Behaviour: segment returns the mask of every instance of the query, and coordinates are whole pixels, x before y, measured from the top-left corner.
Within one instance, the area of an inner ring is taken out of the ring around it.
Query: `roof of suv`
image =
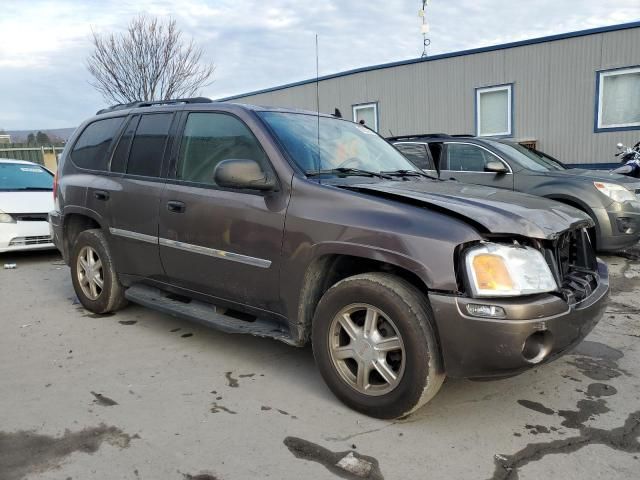
[[[410,135],[387,137],[387,140],[391,142],[438,142],[447,141],[464,139],[466,142],[467,140],[482,142],[488,140],[498,141],[500,142],[509,141],[509,139],[495,138],[489,138],[479,137],[469,134],[457,134],[451,135],[443,133],[435,133],[431,134],[422,134]]]
[[[217,107],[223,106],[227,109],[237,109],[257,111],[270,111],[288,113],[297,113],[314,115],[318,115],[317,112],[299,109],[286,108],[254,105],[250,104],[226,102],[217,102],[205,97],[194,97],[196,98],[173,99],[158,101],[141,101],[114,105],[110,107],[99,110],[96,114],[97,116],[116,113],[123,114],[127,114],[142,109],[162,109],[175,107],[184,108],[185,105],[197,105],[200,107],[209,107],[213,109]],[[335,118],[335,115],[320,113],[319,115],[323,117],[330,117]]]

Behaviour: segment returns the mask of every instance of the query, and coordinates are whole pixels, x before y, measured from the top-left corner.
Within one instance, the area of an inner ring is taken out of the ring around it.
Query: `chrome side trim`
[[[258,258],[211,248],[186,243],[168,239],[160,238],[158,243],[163,246],[174,248],[190,252],[227,260],[238,262],[261,268],[269,268],[272,262],[268,260]]]
[[[121,229],[110,227],[109,232],[113,235],[140,241],[154,244],[158,245],[158,237],[156,236],[148,235]]]

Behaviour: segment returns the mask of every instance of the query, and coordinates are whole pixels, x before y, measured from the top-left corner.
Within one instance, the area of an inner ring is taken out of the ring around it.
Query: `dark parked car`
[[[429,400],[439,389],[445,377],[506,377],[557,357],[585,338],[602,315],[609,287],[607,267],[595,257],[586,232],[593,220],[572,207],[538,197],[432,179],[408,161],[386,141],[364,126],[322,114],[195,100],[117,106],[101,112],[78,127],[62,155],[55,187],[55,210],[49,214],[55,242],[69,264],[74,288],[82,305],[97,314],[118,310],[129,300],[232,333],[249,333],[301,346],[310,341],[319,370],[332,391],[350,407],[378,418],[405,416]]]
[[[568,168],[556,159],[542,152],[530,150],[516,143],[502,139],[492,139],[467,136],[451,136],[444,134],[392,137],[388,139],[408,158],[425,170],[440,169],[442,178],[459,180],[463,182],[516,191],[542,196],[576,207],[589,215],[596,223],[590,234],[599,251],[618,251],[634,245],[640,240],[640,180],[600,171]]]

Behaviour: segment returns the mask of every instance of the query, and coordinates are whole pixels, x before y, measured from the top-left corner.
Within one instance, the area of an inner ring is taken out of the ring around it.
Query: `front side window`
[[[176,174],[177,179],[191,182],[215,185],[213,173],[220,161],[231,159],[248,159],[256,161],[262,166],[263,170],[267,168],[268,159],[257,140],[245,124],[237,118],[227,114],[219,113],[190,113],[187,120],[181,142]]]
[[[113,139],[124,121],[124,117],[118,117],[95,121],[87,126],[82,133],[75,144],[71,154],[72,161],[79,167],[94,170],[106,170],[108,160],[106,154]]]
[[[53,190],[53,175],[48,171],[37,165],[25,163],[10,163],[0,162],[0,191],[42,190]]]
[[[353,111],[353,121],[357,123],[363,124],[373,130],[377,132],[378,130],[378,120],[377,103],[371,103],[369,104],[355,105],[352,107]]]
[[[502,162],[499,158],[486,150],[478,146],[470,144],[464,144],[450,143],[446,145],[446,160],[447,170],[465,172],[485,172],[485,167],[488,162],[495,161]]]
[[[170,125],[174,114],[166,113],[164,114],[151,114],[143,115],[140,120],[133,141],[131,145],[129,158],[126,170],[128,174],[145,176],[150,177],[159,177]]]
[[[620,69],[610,71],[598,72],[597,113],[596,131],[621,128],[640,129],[640,67]]]
[[[499,86],[480,88],[476,89],[476,114],[477,136],[512,136],[512,85]]]
[[[259,112],[258,114],[269,126],[291,159],[307,174],[339,168],[355,168],[377,172],[384,171],[407,170],[418,171],[417,167],[407,159],[397,150],[374,132],[364,126],[344,120],[325,116],[319,117],[307,114],[272,112]],[[320,128],[318,133],[318,123]]]

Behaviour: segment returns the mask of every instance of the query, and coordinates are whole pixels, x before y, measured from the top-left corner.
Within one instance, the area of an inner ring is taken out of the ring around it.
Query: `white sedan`
[[[52,193],[54,176],[50,171],[35,163],[24,161],[0,158],[0,252],[8,252],[20,250],[51,249],[55,248],[50,233],[47,216],[54,206]]]

